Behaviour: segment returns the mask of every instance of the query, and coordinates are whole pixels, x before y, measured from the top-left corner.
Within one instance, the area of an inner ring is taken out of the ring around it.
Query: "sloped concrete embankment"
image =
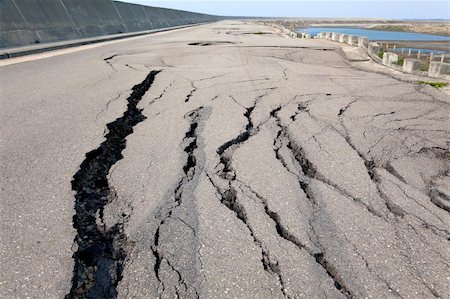
[[[43,0],[10,0],[8,1],[0,1],[0,48],[15,47],[41,43],[93,37],[112,34],[133,32],[170,27],[200,23],[218,20],[220,17],[177,10],[159,8],[107,0],[57,0],[53,1]]]

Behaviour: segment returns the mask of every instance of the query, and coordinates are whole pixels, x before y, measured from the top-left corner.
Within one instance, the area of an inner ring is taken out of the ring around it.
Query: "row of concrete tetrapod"
[[[395,69],[403,72],[429,76],[429,77],[438,78],[450,79],[450,64],[442,62],[430,62],[428,73],[421,70],[422,63],[420,59],[406,58],[405,57],[403,66],[398,66],[398,56],[396,53],[384,52],[382,61],[377,55],[381,48],[377,43],[369,42],[368,37],[364,36],[357,36],[345,34],[341,34],[334,32],[321,32],[314,38],[324,39],[347,44],[358,47],[368,54],[371,57],[378,62]]]

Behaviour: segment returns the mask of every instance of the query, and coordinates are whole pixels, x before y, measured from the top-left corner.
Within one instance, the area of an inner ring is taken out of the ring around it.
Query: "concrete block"
[[[333,32],[332,35],[331,39],[334,41],[338,42],[340,37],[340,34],[338,33]]]
[[[325,35],[325,39],[330,40],[331,39],[331,35],[333,35],[329,32],[326,32]]]
[[[438,62],[431,62],[429,66],[428,75],[429,77],[438,78],[446,78],[450,77],[450,63]]]
[[[389,52],[385,52],[383,55],[383,59],[382,62],[383,64],[388,66],[392,64],[396,64],[398,61],[398,55],[394,53]]]
[[[402,70],[403,72],[408,73],[420,72],[421,70],[421,61],[418,59],[409,58],[405,58]]]
[[[358,46],[358,41],[359,37],[357,36],[352,36],[351,44],[356,47]]]
[[[368,48],[368,46],[369,42],[368,37],[364,36],[360,36],[359,38],[358,36],[358,47],[361,48]]]
[[[348,39],[348,35],[346,34],[341,34],[339,38],[339,42],[342,43],[347,43]]]
[[[370,42],[372,43],[369,43],[368,48],[369,53],[376,54],[376,56],[381,49],[380,45],[374,42]]]
[[[353,35],[351,34],[349,34],[347,38],[347,44],[354,46],[353,45]]]

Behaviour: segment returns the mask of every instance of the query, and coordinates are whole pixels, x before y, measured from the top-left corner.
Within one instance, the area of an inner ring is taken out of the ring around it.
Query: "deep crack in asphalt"
[[[151,86],[159,72],[154,70],[150,72],[144,80],[132,88],[132,93],[127,99],[127,109],[121,117],[112,122],[107,124],[108,132],[105,136],[105,141],[96,149],[86,154],[86,159],[81,163],[79,171],[73,176],[72,188],[75,192],[75,209],[76,213],[73,218],[73,225],[77,232],[75,239],[78,248],[73,257],[75,261],[71,289],[65,298],[115,298],[117,294],[116,288],[122,277],[122,273],[130,244],[123,230],[127,215],[123,214],[121,220],[108,229],[97,223],[97,219],[103,224],[103,208],[116,197],[109,184],[107,176],[111,168],[115,163],[123,158],[122,153],[126,146],[126,137],[133,133],[133,127],[146,119],[137,105]]]

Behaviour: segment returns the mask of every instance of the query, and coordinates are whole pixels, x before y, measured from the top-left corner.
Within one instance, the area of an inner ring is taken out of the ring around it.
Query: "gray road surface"
[[[228,21],[98,47],[54,57],[0,67],[2,109],[0,133],[1,241],[0,298],[75,298],[79,297],[172,298],[450,298],[450,217],[449,96],[431,87],[371,71],[371,62],[351,63],[344,58],[338,44],[320,40],[303,40],[284,37],[269,27]]]

